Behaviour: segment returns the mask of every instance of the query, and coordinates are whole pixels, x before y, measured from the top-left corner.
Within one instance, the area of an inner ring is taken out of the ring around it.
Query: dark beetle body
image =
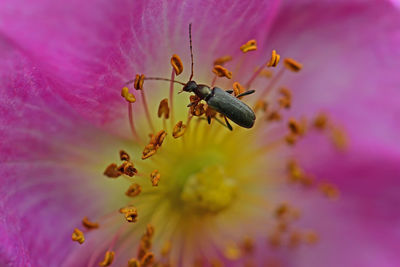
[[[222,89],[217,87],[211,89],[206,85],[197,85],[194,81],[190,81],[184,86],[183,91],[189,92],[193,92],[201,99],[205,100],[207,104],[218,112],[224,115],[231,120],[240,126],[245,128],[249,128],[253,127],[256,118],[253,110],[246,104]]]

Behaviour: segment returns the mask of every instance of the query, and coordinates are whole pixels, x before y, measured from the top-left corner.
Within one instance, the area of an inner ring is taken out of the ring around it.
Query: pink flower
[[[398,191],[400,186],[399,103],[400,14],[395,1],[253,1],[199,1],[195,3],[176,1],[68,1],[60,3],[44,0],[34,3],[21,0],[4,0],[0,9],[0,74],[1,176],[0,266],[89,266],[102,265],[126,266],[129,260],[152,261],[160,265],[241,266],[248,263],[257,266],[397,266],[400,220]],[[190,72],[188,28],[190,22],[193,28],[194,81],[210,85],[216,76],[212,73],[214,59],[227,55],[233,58],[223,66],[234,73],[232,79],[221,77],[215,80],[216,86],[230,90],[235,82],[256,90],[255,94],[242,97],[242,101],[253,107],[258,103],[256,125],[249,130],[233,124],[232,133],[224,125],[224,119],[217,114],[208,125],[206,116],[188,116],[188,93],[176,94],[182,87],[177,84],[170,96],[170,82],[145,80],[143,90],[135,90],[130,83],[128,89],[137,99],[129,104],[121,95],[122,87],[138,73],[186,82]],[[180,55],[185,72],[177,77],[171,74],[170,57],[174,54]],[[160,101],[168,97],[169,118],[158,118],[156,114]],[[187,127],[182,137],[173,138],[173,128],[179,120]],[[254,38],[257,50],[243,53],[239,47]],[[276,67],[266,65],[274,48],[281,57]],[[94,230],[85,219],[86,228],[80,223],[84,217],[99,224]],[[154,135],[164,129],[167,134],[164,141]],[[119,150],[125,150],[131,158],[119,158]],[[264,99],[269,103],[265,112],[260,108]],[[124,166],[118,169],[111,167],[103,174],[111,163]],[[146,145],[152,156],[148,158],[143,152]],[[299,72],[291,72],[298,64],[303,64]]]

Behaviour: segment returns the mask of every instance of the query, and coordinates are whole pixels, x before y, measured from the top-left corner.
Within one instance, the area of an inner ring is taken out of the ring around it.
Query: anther
[[[146,253],[141,260],[141,265],[144,266],[150,266],[154,263],[155,257],[153,252],[146,252]]]
[[[154,144],[150,143],[151,144],[146,145],[142,153],[142,160],[145,159],[146,159],[152,156],[156,153],[156,146]]]
[[[246,91],[244,87],[237,82],[235,82],[234,81],[233,86],[234,95],[237,96],[240,94],[244,93]]]
[[[269,70],[263,70],[258,74],[261,76],[267,78],[271,78],[273,76],[273,72]]]
[[[319,241],[319,237],[317,233],[314,231],[309,231],[304,234],[304,238],[306,243],[311,245],[315,244]]]
[[[155,230],[154,226],[150,225],[152,224],[147,224],[146,229],[146,234],[145,234],[148,238],[152,238],[152,237],[154,234]]]
[[[313,126],[318,129],[322,130],[326,128],[328,122],[328,118],[326,114],[324,113],[319,113],[315,118],[313,122]]]
[[[137,174],[137,169],[135,168],[134,167],[133,163],[126,161],[124,161],[118,168],[118,170],[122,173],[131,177],[132,177]]]
[[[113,262],[115,254],[115,252],[113,251],[107,251],[105,254],[104,260],[98,264],[100,265],[98,266],[110,266]]]
[[[90,221],[86,216],[82,219],[82,224],[85,228],[90,229],[97,229],[99,226],[99,224],[95,222]]]
[[[289,134],[285,136],[285,140],[287,143],[288,144],[292,146],[293,145],[297,142],[298,138],[297,135],[296,135],[292,133]]]
[[[284,66],[288,69],[294,72],[298,72],[302,69],[303,65],[295,60],[291,58],[285,58],[284,61]]]
[[[282,238],[281,233],[278,232],[274,232],[268,236],[268,242],[272,247],[277,248],[281,246],[282,242]]]
[[[224,255],[227,259],[232,260],[236,260],[240,258],[241,256],[241,251],[235,243],[230,243],[225,247],[224,254]]]
[[[228,62],[232,60],[232,57],[228,55],[226,56],[225,56],[218,58],[214,61],[213,65],[221,65],[221,66]]]
[[[140,261],[134,258],[133,258],[129,260],[128,263],[128,267],[141,267],[141,265]]]
[[[283,98],[279,98],[278,101],[280,107],[287,109],[291,107],[291,99],[289,98],[281,97]]]
[[[125,100],[129,102],[129,103],[133,103],[137,101],[136,100],[135,96],[131,93],[129,91],[128,87],[123,87],[121,91],[121,96],[125,98]]]
[[[294,118],[290,118],[288,124],[288,126],[290,130],[293,135],[300,135],[302,132],[301,126]]]
[[[173,133],[172,134],[174,138],[177,138],[183,136],[186,130],[186,125],[184,125],[182,121],[180,121],[174,126],[173,131]]]
[[[142,75],[136,74],[136,76],[134,82],[134,88],[137,90],[141,90],[143,89],[143,85],[145,77],[142,73]]]
[[[283,203],[281,204],[276,208],[275,213],[276,217],[280,219],[286,216],[289,212],[289,205],[287,203]]]
[[[132,184],[131,184],[125,193],[126,196],[130,197],[134,197],[140,194],[142,190],[142,188],[139,184],[135,183],[134,183]]]
[[[248,237],[245,237],[242,244],[242,248],[245,254],[252,254],[254,251],[255,246],[254,241],[252,238],[247,236]]]
[[[153,186],[158,186],[159,181],[161,176],[158,170],[154,170],[150,175],[151,181]]]
[[[118,169],[118,168],[117,164],[113,163],[109,165],[108,165],[103,174],[108,177],[111,178],[116,178],[122,175],[122,174]]]
[[[130,160],[130,156],[129,155],[126,151],[122,150],[121,149],[119,153],[120,157],[120,160],[123,161],[128,161]]]
[[[125,217],[128,222],[136,222],[137,220],[138,215],[137,210],[134,206],[129,206],[122,208],[118,211],[122,214],[124,214]]]
[[[295,248],[299,246],[302,239],[301,233],[297,232],[298,231],[294,231],[290,234],[289,239],[289,247],[294,248]]]
[[[179,56],[175,54],[173,54],[171,58],[171,64],[177,76],[183,72],[183,64]]]
[[[278,64],[280,60],[280,55],[276,53],[276,50],[272,50],[270,61],[267,63],[267,67],[276,67]]]
[[[167,134],[165,131],[166,130],[161,130],[154,135],[153,135],[150,141],[150,143],[155,145],[156,149],[158,149],[162,144]]]
[[[75,228],[72,234],[72,240],[78,242],[79,244],[83,244],[85,240],[85,238],[83,232],[81,231],[77,228]]]
[[[194,105],[190,107],[190,113],[194,116],[200,116],[204,114],[206,110],[205,109],[205,105],[203,103],[199,103],[201,104]]]
[[[268,105],[266,101],[259,99],[261,100],[257,100],[256,104],[254,106],[254,112],[257,112],[261,110],[261,111],[265,112],[267,109]]]
[[[334,200],[338,199],[340,194],[338,188],[334,185],[330,183],[324,182],[319,185],[319,189],[324,195],[330,199]]]
[[[256,50],[257,48],[257,44],[256,40],[252,39],[253,40],[250,40],[241,46],[240,49],[243,53],[247,53],[247,52]]]
[[[220,65],[215,65],[212,71],[214,73],[219,77],[225,77],[229,79],[233,78],[232,77],[232,72],[231,72],[222,66]]]
[[[335,126],[331,128],[331,138],[334,145],[340,150],[345,150],[348,146],[348,137],[346,133],[342,128]]]
[[[269,121],[280,121],[282,118],[279,112],[277,111],[271,111],[266,118]]]
[[[162,100],[161,101],[158,108],[158,112],[157,114],[159,118],[164,117],[164,119],[168,119],[169,117],[170,110],[169,109],[168,103],[168,99],[166,98]]]

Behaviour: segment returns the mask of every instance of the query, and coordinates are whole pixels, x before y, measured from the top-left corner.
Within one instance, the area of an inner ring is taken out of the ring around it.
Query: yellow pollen
[[[294,72],[298,72],[302,69],[303,65],[295,60],[291,58],[285,58],[284,61],[284,66],[288,69]]]
[[[173,134],[172,134],[174,138],[178,138],[184,135],[184,134],[186,130],[186,125],[184,125],[182,121],[180,121],[174,126],[173,130]]]
[[[142,75],[136,74],[134,82],[134,88],[137,90],[141,90],[143,89],[143,85],[145,77],[145,75],[141,74]]]
[[[129,161],[130,159],[130,157],[128,153],[123,150],[120,150],[120,160],[123,161]]]
[[[330,199],[335,200],[339,198],[340,194],[340,193],[337,187],[334,185],[330,183],[324,182],[319,185],[319,189],[324,195]]]
[[[215,65],[212,71],[215,74],[219,77],[225,77],[229,79],[233,78],[232,77],[232,72],[231,72],[222,66],[220,65]]]
[[[221,66],[228,62],[232,60],[232,57],[228,55],[226,56],[225,56],[218,58],[214,61],[213,65],[221,65]]]
[[[158,109],[158,113],[157,114],[159,118],[164,117],[164,119],[168,119],[169,117],[170,109],[169,111],[168,101],[167,97],[160,102]]]
[[[113,163],[108,166],[107,167],[103,174],[108,177],[111,178],[116,178],[122,175],[122,174],[119,170],[117,164]]]
[[[254,112],[256,112],[261,111],[266,112],[268,105],[266,101],[259,99],[256,103],[254,107]]]
[[[125,100],[129,102],[129,103],[133,103],[137,101],[136,100],[135,96],[131,93],[129,91],[128,87],[123,87],[121,91],[121,96],[125,98]]]
[[[77,228],[75,228],[72,234],[72,240],[78,242],[79,244],[83,244],[85,240],[85,238],[83,232],[81,231]]]
[[[267,63],[267,67],[276,67],[278,64],[280,60],[280,56],[281,55],[277,54],[276,50],[272,50],[270,61]]]
[[[173,54],[173,56],[171,58],[171,64],[175,72],[175,73],[177,76],[183,72],[183,64],[179,56],[175,54]]]
[[[140,261],[134,258],[133,258],[129,260],[128,263],[128,267],[141,267],[141,265]]]
[[[141,260],[141,265],[144,266],[150,266],[154,263],[155,257],[153,252],[146,252],[146,253]]]
[[[97,229],[99,226],[99,224],[95,222],[90,221],[87,217],[84,217],[82,220],[82,222],[83,226],[87,228],[88,229]]]
[[[150,175],[151,181],[153,186],[158,186],[159,181],[161,176],[158,170],[154,170]]]
[[[248,53],[246,52],[257,50],[257,44],[256,40],[252,39],[253,40],[250,40],[241,46],[240,49],[243,53]]]
[[[118,211],[122,214],[124,214],[125,217],[128,222],[136,222],[137,220],[138,215],[137,210],[134,206],[129,206],[122,208]]]
[[[140,194],[142,190],[141,186],[139,184],[135,183],[134,183],[130,185],[128,189],[125,193],[126,196],[130,197],[134,197]]]
[[[244,87],[237,82],[235,82],[233,83],[233,87],[234,95],[236,96],[246,91]]]
[[[241,256],[241,251],[238,246],[233,242],[231,242],[227,244],[224,251],[224,255],[227,259],[231,260],[235,260],[239,259],[242,255]]]
[[[321,130],[326,128],[328,122],[328,118],[326,114],[324,113],[319,113],[315,118],[313,122],[313,126],[316,128]]]
[[[113,262],[115,254],[115,252],[113,251],[107,251],[105,254],[104,260],[98,264],[100,265],[98,266],[110,266]]]

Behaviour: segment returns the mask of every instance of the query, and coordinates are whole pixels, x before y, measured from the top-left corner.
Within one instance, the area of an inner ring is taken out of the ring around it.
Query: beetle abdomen
[[[242,127],[249,128],[253,127],[256,118],[254,113],[252,109],[246,104],[230,94],[221,89],[215,86],[212,90],[212,96],[208,99],[207,104],[218,112],[224,115],[231,120],[237,124]]]

